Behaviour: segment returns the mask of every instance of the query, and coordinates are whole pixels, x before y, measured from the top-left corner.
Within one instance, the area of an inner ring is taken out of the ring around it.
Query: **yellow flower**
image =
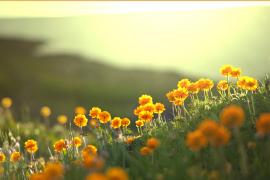
[[[91,116],[93,118],[97,118],[99,114],[100,112],[101,114],[101,109],[97,107],[93,107],[89,112],[89,116]]]
[[[4,153],[2,152],[0,152],[0,163],[3,163],[5,161],[6,157]]]
[[[82,142],[81,138],[79,137],[74,137],[72,142],[73,146],[77,147],[77,148],[81,146]]]
[[[137,120],[135,123],[137,127],[141,127],[144,126],[144,121],[142,120]]]
[[[126,127],[130,125],[130,119],[129,119],[125,117],[125,118],[122,119],[121,122],[122,127]]]
[[[12,153],[10,157],[10,161],[12,162],[16,162],[20,160],[21,158],[21,153],[16,151]]]
[[[77,106],[74,111],[75,111],[76,116],[77,115],[81,114],[84,115],[86,114],[86,109],[85,108],[81,106]]]
[[[240,88],[245,89],[243,90],[255,91],[258,87],[258,81],[255,79],[247,76],[243,76],[242,78],[241,76],[237,82],[237,86]]]
[[[119,117],[114,117],[111,122],[111,127],[114,129],[120,128],[121,126],[121,118]]]
[[[142,111],[147,111],[151,113],[154,113],[155,109],[155,105],[151,103],[146,103],[148,104],[144,104],[142,107]]]
[[[49,180],[50,179],[61,179],[63,177],[64,171],[64,167],[61,163],[57,162],[51,162],[47,164],[44,169],[44,173],[45,177]]]
[[[199,150],[207,145],[207,140],[205,136],[204,136],[200,130],[196,130],[192,132],[189,132],[187,135],[186,141],[186,145],[193,151],[199,151]]]
[[[198,83],[194,82],[196,83],[191,83],[187,88],[187,89],[189,93],[194,94],[198,93],[199,91]]]
[[[87,125],[88,120],[85,115],[79,114],[75,116],[74,121],[75,125],[79,127],[83,127]]]
[[[270,113],[264,113],[260,115],[256,123],[256,129],[258,134],[262,136],[264,136],[270,134]]]
[[[86,177],[86,180],[108,180],[106,176],[101,173],[94,172],[92,173]]]
[[[232,71],[230,73],[231,76],[236,78],[240,77],[241,73],[241,69],[239,68],[232,68]]]
[[[102,111],[102,112],[98,114],[98,118],[100,122],[100,123],[104,124],[108,123],[111,119],[111,117],[110,113],[106,111]]]
[[[183,79],[179,81],[177,85],[179,89],[180,88],[186,88],[187,89],[190,85],[191,83],[189,79]]]
[[[155,113],[160,114],[164,112],[165,111],[165,107],[164,104],[160,103],[155,103]]]
[[[24,146],[27,151],[27,152],[31,153],[35,153],[38,149],[38,146],[36,141],[31,139],[29,140],[27,140],[24,144],[26,145]]]
[[[140,150],[140,154],[143,156],[146,156],[151,154],[153,151],[153,150],[146,146],[144,148],[143,146]]]
[[[151,138],[147,140],[147,147],[153,150],[160,146],[160,141],[158,139],[154,138]]]
[[[140,105],[144,105],[148,103],[153,103],[152,98],[150,95],[141,95],[143,96],[139,97],[139,103]]]
[[[142,120],[146,122],[150,122],[152,120],[153,116],[154,115],[150,112],[146,111],[142,111],[139,115],[140,120]]]
[[[109,168],[106,172],[106,175],[108,179],[109,180],[126,180],[130,179],[128,177],[128,175],[122,168],[118,167],[111,167],[113,168]]]
[[[229,131],[224,127],[223,126],[219,126],[217,129],[216,133],[215,131],[215,136],[212,138],[210,142],[212,146],[217,147],[223,146],[227,144],[229,142],[230,136],[231,136]]]
[[[12,99],[8,97],[4,97],[1,102],[3,107],[6,108],[10,108],[12,105]]]
[[[42,117],[43,116],[44,118],[48,118],[51,114],[51,109],[47,106],[43,106],[40,111]]]
[[[217,84],[217,89],[223,91],[227,90],[228,88],[228,82],[226,80],[222,80],[218,82],[220,83]]]
[[[65,115],[59,115],[57,118],[58,123],[63,124],[65,124],[67,121],[67,116]]]
[[[221,111],[220,116],[221,124],[229,128],[237,127],[241,127],[244,121],[245,115],[243,109],[239,106],[235,105],[231,105],[226,107]]]
[[[225,66],[221,67],[220,72],[223,76],[229,76],[232,71],[232,68],[234,68],[230,65],[223,65]]]
[[[66,141],[63,139],[61,139],[57,141],[54,143],[54,150],[59,153],[60,152],[66,149],[67,147]]]

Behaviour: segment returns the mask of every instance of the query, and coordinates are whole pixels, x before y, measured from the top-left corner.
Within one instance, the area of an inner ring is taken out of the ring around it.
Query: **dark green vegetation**
[[[83,58],[77,55],[69,54],[39,54],[39,49],[44,42],[31,40],[0,38],[0,97],[10,96],[15,101],[17,112],[28,111],[29,106],[32,114],[38,115],[40,107],[44,105],[51,107],[53,115],[69,113],[68,115],[73,115],[74,108],[79,105],[83,106],[87,109],[93,106],[99,106],[109,111],[114,115],[123,116],[131,116],[138,96],[145,93],[151,94],[155,98],[164,103],[165,102],[165,93],[175,85],[182,75],[178,75],[174,73],[149,71],[147,67],[143,70],[132,69],[128,70],[118,68],[100,63],[96,60],[90,61]]]

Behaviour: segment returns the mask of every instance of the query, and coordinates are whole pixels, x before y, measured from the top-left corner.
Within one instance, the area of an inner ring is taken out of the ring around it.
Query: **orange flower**
[[[140,150],[140,154],[143,156],[146,156],[151,154],[153,151],[153,150],[148,147],[144,146],[146,147],[142,147]]]
[[[232,71],[230,73],[231,76],[236,78],[240,77],[241,73],[241,69],[239,68],[232,68]]]
[[[174,93],[175,92],[171,91],[167,93],[166,96],[169,102],[174,102],[175,100]]]
[[[164,112],[165,110],[165,106],[161,103],[155,103],[155,111],[154,112],[158,114],[160,114]]]
[[[10,157],[10,161],[12,162],[16,162],[20,160],[21,158],[21,153],[16,151],[12,153]]]
[[[195,94],[199,92],[198,83],[191,83],[188,87],[187,89],[189,93]]]
[[[106,111],[103,111],[98,114],[98,118],[100,122],[100,123],[104,124],[108,123],[111,119],[111,117],[110,113]]]
[[[130,125],[130,119],[129,119],[125,117],[125,118],[122,119],[121,122],[122,127],[126,127]]]
[[[43,173],[33,173],[35,174],[31,174],[29,178],[29,180],[47,180],[45,174]]]
[[[12,99],[8,97],[4,97],[1,102],[3,107],[6,108],[10,108],[12,105]]]
[[[63,177],[64,171],[64,167],[61,163],[57,162],[49,162],[51,163],[47,163],[44,169],[44,174],[47,180],[48,179],[61,179]]]
[[[86,177],[86,180],[108,180],[106,176],[101,173],[93,172],[95,173],[92,173]]]
[[[217,89],[223,91],[227,90],[228,88],[228,82],[226,80],[222,80],[218,82],[220,83],[217,84]]]
[[[147,111],[151,113],[154,113],[155,109],[155,105],[151,103],[146,103],[148,104],[144,104],[142,107],[142,111]]]
[[[180,88],[186,88],[187,89],[190,85],[191,83],[189,79],[183,79],[179,81],[177,85],[179,89]]]
[[[217,147],[223,146],[227,144],[229,142],[230,136],[231,136],[229,131],[224,127],[223,126],[219,126],[217,129],[216,133],[215,131],[215,136],[212,138],[210,142],[212,146]]]
[[[95,128],[97,128],[99,125],[97,121],[98,120],[93,119],[89,121],[90,127]]]
[[[144,121],[146,122],[150,122],[152,120],[153,116],[154,115],[150,112],[146,111],[142,111],[139,115],[139,118]]]
[[[91,154],[89,155],[96,155],[97,153],[97,148],[93,145],[88,145],[82,150],[82,154],[83,156]]]
[[[67,147],[66,141],[63,139],[61,139],[57,141],[54,143],[54,150],[59,153],[60,152],[66,149]]]
[[[140,105],[144,105],[148,103],[153,103],[152,98],[150,95],[141,95],[143,96],[139,97],[139,103]]]
[[[67,116],[63,115],[59,115],[57,118],[58,123],[63,124],[65,124],[67,121]]]
[[[235,105],[231,105],[226,107],[221,111],[220,116],[221,124],[229,128],[237,127],[241,127],[244,121],[245,116],[244,113],[243,109],[239,106]]]
[[[134,115],[138,116],[141,111],[143,110],[143,106],[138,106],[134,111]]]
[[[132,144],[135,140],[135,138],[133,137],[128,137],[125,142],[127,143],[125,144]]]
[[[184,102],[185,101],[181,99],[177,99],[172,103],[177,106],[182,106]]]
[[[100,112],[101,114],[101,109],[97,107],[94,107],[90,110],[89,115],[90,116],[93,118],[97,118],[99,114]]]
[[[141,127],[144,126],[144,121],[142,120],[137,120],[135,123],[137,127]]]
[[[214,84],[212,80],[208,79],[199,79],[196,83],[198,84],[198,88],[201,90],[206,91],[208,91],[213,88]]]
[[[24,146],[27,151],[27,152],[31,153],[35,153],[38,149],[37,142],[35,140],[29,139],[31,140],[27,140],[24,144],[26,145]]]
[[[189,132],[187,135],[186,141],[186,145],[193,151],[199,151],[199,150],[207,145],[207,140],[205,136],[204,136],[200,130],[196,130],[192,132]]]
[[[158,139],[154,138],[151,138],[147,140],[147,147],[153,150],[160,146],[160,141]]]
[[[256,125],[257,133],[262,136],[270,134],[270,113],[264,113],[260,115],[256,123]]]
[[[74,137],[72,142],[73,146],[77,147],[77,148],[81,146],[82,142],[81,138],[79,137]]]
[[[114,117],[111,122],[111,127],[114,129],[120,128],[121,126],[121,118],[119,117]]]
[[[85,154],[83,157],[83,165],[87,168],[92,168],[101,169],[104,165],[104,161],[97,156],[96,156],[92,154]]]
[[[111,167],[113,168],[109,168],[106,172],[106,175],[108,179],[109,180],[126,180],[130,179],[128,177],[128,175],[122,168],[118,167]]]
[[[174,98],[177,99],[185,100],[188,96],[189,95],[187,89],[185,88],[179,88],[175,90],[173,90],[173,92]]]
[[[215,121],[208,119],[207,119],[202,122],[200,124],[198,128],[206,138],[210,141],[214,138],[219,127],[219,126]]]
[[[87,125],[88,120],[85,115],[79,114],[75,116],[74,120],[74,124],[79,127],[83,127]]]
[[[43,116],[44,118],[48,118],[51,114],[51,109],[47,106],[43,106],[40,111],[42,117]]]
[[[225,65],[220,69],[220,73],[224,76],[229,76],[232,71],[232,66],[230,65]]]
[[[76,116],[77,115],[82,114],[80,115],[85,115],[86,113],[86,109],[85,108],[81,106],[77,106],[74,111],[75,111]]]
[[[6,157],[4,153],[2,152],[0,152],[0,163],[3,163],[5,161]]]

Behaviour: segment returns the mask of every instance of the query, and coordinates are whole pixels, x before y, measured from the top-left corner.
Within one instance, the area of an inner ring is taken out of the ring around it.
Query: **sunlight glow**
[[[87,2],[79,1],[81,2],[67,1],[56,1],[58,2],[46,1],[39,2],[35,1],[13,2],[3,1],[5,2],[0,2],[1,9],[0,13],[0,17],[6,17],[10,18],[15,17],[54,17],[75,16],[91,14],[113,14],[134,13],[157,12],[176,12],[183,11],[206,10],[211,10],[227,8],[243,7],[266,6],[270,6],[270,2],[256,1],[250,2],[236,1],[232,2],[224,1],[214,2],[210,1],[198,2],[187,2],[183,1],[177,2],[171,1],[173,2],[159,2],[161,1],[153,2],[125,2],[115,1],[105,2],[93,1]]]

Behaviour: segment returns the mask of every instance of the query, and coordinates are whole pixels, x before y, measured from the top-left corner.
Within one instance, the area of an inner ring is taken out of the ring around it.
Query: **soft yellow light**
[[[270,2],[257,1],[249,2],[238,1],[234,2],[223,1],[217,2],[208,1],[200,2],[184,2],[186,1],[174,2],[175,1],[170,2],[166,1],[162,2],[158,1],[158,2],[149,1],[151,2],[125,2],[117,1],[105,2],[93,1],[88,2],[82,1],[78,2],[72,1],[59,1],[55,2],[51,1],[43,1],[39,2],[35,1],[14,2],[14,1],[9,2],[5,1],[0,3],[1,10],[0,13],[0,17],[54,17],[73,16],[91,14],[111,14],[134,13],[157,12],[172,12],[187,11],[202,10],[217,9],[239,7],[269,6],[270,6]]]

